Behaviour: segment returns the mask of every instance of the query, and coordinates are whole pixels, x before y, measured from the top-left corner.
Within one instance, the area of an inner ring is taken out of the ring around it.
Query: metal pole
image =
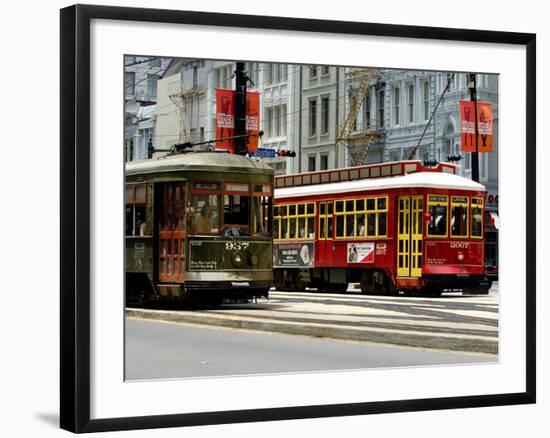
[[[246,95],[247,91],[246,87],[247,78],[244,69],[245,65],[244,62],[237,62],[235,71],[236,79],[235,113],[235,128],[234,133],[235,137],[235,153],[241,155],[246,155],[248,152],[246,133]]]
[[[475,150],[472,154],[472,180],[479,183],[479,166],[478,143],[478,126],[477,103],[477,91],[476,74],[470,74],[469,82],[473,82],[473,87],[470,88],[471,99],[474,103],[475,132],[474,137]]]

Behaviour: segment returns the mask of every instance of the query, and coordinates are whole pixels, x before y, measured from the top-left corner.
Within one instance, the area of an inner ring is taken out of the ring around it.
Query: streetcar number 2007
[[[226,242],[225,247],[226,250],[245,250],[249,247],[249,243],[247,242]]]
[[[467,242],[451,242],[450,247],[453,248],[467,248],[469,247],[469,243]]]

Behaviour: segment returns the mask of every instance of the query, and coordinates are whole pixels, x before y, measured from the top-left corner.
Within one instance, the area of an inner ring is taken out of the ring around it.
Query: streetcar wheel
[[[337,293],[343,293],[347,291],[348,287],[348,283],[330,283],[328,289],[328,291],[331,291]]]
[[[285,285],[284,280],[284,271],[277,269],[274,273],[274,287],[278,290],[284,290]]]

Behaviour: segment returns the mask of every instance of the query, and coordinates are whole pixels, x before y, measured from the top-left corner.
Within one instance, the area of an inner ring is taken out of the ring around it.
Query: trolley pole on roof
[[[471,101],[475,102],[474,103],[475,133],[474,135],[475,147],[475,151],[471,153],[472,155],[472,180],[479,183],[479,166],[478,143],[478,127],[477,104],[477,91],[476,74],[474,73],[468,75],[468,83],[467,85],[470,91]]]
[[[234,142],[235,148],[235,153],[241,155],[246,155],[248,152],[246,133],[246,105],[247,79],[248,79],[244,70],[244,62],[237,62],[235,71],[236,79],[235,111],[234,117],[235,117],[234,123],[235,125],[234,133],[236,138]]]

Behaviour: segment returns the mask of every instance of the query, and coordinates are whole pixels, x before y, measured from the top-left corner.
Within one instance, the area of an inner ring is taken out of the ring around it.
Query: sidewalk
[[[490,295],[479,296],[445,295],[439,298],[402,297],[377,297],[352,294],[328,294],[277,292],[272,291],[268,302],[260,302],[255,304],[225,305],[221,308],[195,311],[136,309],[126,309],[126,317],[133,318],[215,326],[270,332],[417,347],[431,349],[493,354],[498,354],[498,294],[492,291]]]

